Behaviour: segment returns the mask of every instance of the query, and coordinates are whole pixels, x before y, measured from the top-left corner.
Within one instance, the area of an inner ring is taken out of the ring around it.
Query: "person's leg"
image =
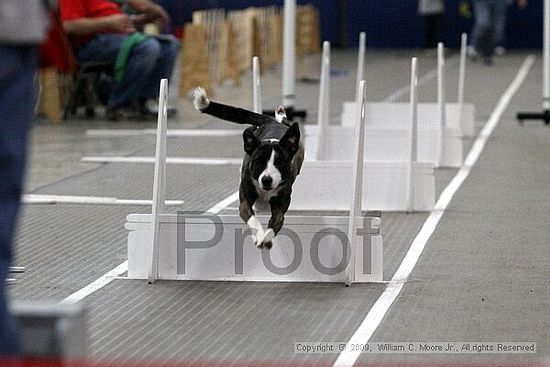
[[[124,41],[127,37],[127,35],[119,34],[103,34],[96,37],[77,50],[76,57],[78,61],[82,63],[89,62],[103,62],[105,61],[114,63]],[[109,100],[113,89],[116,84],[114,81],[113,75],[105,75],[100,77],[99,83],[95,86],[98,94],[103,104],[109,105]],[[130,103],[130,101],[125,101],[120,104],[122,105],[126,105]]]
[[[76,57],[79,62],[102,61],[107,61],[114,62],[123,43],[128,36],[123,34],[107,33],[97,36],[79,48],[76,53]]]
[[[8,295],[6,283],[10,261],[0,260],[0,282],[2,283],[0,286],[0,364],[3,359],[17,357],[20,352],[19,332],[14,319],[9,310]]]
[[[150,74],[153,69],[161,51],[161,48],[157,41],[152,38],[148,38],[133,47],[126,63],[122,80],[114,83],[107,105],[110,110],[119,107],[137,103],[144,92],[144,89],[148,81],[146,76]],[[95,38],[80,48],[77,53],[77,59],[82,62],[91,61],[115,61],[123,43],[127,36],[118,34],[104,34]]]
[[[163,78],[171,78],[172,73],[179,49],[179,43],[174,37],[169,39],[165,39],[155,40],[158,44],[160,48],[160,52],[153,68],[147,78],[147,81],[140,97],[143,99],[157,98],[159,93],[160,80]]]
[[[156,65],[161,54],[162,48],[158,41],[153,38],[148,38],[133,47],[126,63],[122,80],[115,84],[109,102],[109,106],[119,106],[129,102],[138,102],[147,92],[150,87],[150,77]]]
[[[478,33],[475,41],[477,53],[482,57],[484,62],[489,64],[491,61],[490,59],[492,55],[494,47],[494,3],[491,1],[481,1],[477,0],[473,2],[477,26]]]
[[[12,243],[15,230],[23,183],[26,155],[27,132],[33,115],[35,100],[34,78],[36,73],[37,51],[36,47],[16,47],[0,46],[0,174],[1,178],[0,183],[0,356],[15,356],[19,351],[19,341],[13,318],[10,314],[8,308],[6,285],[6,278],[13,254]]]
[[[487,1],[473,0],[472,4],[474,15],[474,21],[470,38],[470,44],[476,51],[478,47],[478,38],[479,40],[481,30],[485,29],[489,27],[490,21],[490,13]]]
[[[507,4],[505,0],[497,0],[494,5],[494,23],[495,43],[497,46],[504,47],[505,45],[505,36],[507,17],[507,13],[508,9]]]

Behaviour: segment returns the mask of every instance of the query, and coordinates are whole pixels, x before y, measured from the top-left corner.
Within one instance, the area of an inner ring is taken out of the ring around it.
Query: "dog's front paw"
[[[257,247],[262,248],[271,249],[272,247],[272,241],[275,235],[274,230],[270,228],[261,234],[263,235],[261,236],[257,236],[256,241],[255,243]]]

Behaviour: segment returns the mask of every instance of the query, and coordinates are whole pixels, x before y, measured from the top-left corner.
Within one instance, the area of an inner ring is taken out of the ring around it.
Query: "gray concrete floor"
[[[408,354],[360,355],[358,362],[482,362],[537,362],[550,360],[550,250],[546,228],[550,222],[549,179],[550,129],[535,121],[519,127],[513,117],[518,110],[539,110],[541,65],[538,59],[526,80],[510,104],[476,166],[451,203],[405,287],[371,339],[375,342],[432,341],[535,341],[539,347],[536,355],[412,355]],[[296,284],[188,282],[158,282],[150,286],[144,282],[118,279],[83,300],[89,308],[90,358],[95,361],[180,362],[209,362],[238,365],[250,363],[332,364],[338,354],[293,354],[294,341],[348,341],[386,286],[382,285],[357,285],[347,289],[339,284]],[[127,213],[148,212],[148,207],[120,207],[69,205],[25,205],[22,211],[17,246],[17,264],[28,268],[11,290],[14,299],[60,301],[126,260],[126,232],[123,227]],[[154,122],[112,123],[98,117],[91,120],[78,119],[58,125],[42,122],[34,127],[30,146],[26,193],[111,196],[144,200],[152,197],[152,165],[90,164],[79,161],[85,155],[152,155],[155,139],[151,136],[106,138],[86,137],[86,128],[154,128]],[[169,209],[207,209],[236,190],[238,183],[238,167],[168,167],[167,199],[184,199],[186,205]],[[482,127],[527,55],[523,53],[498,57],[493,67],[467,63],[466,101],[476,103],[478,130]],[[407,100],[410,58],[420,52],[406,50],[398,51],[368,51],[366,73],[369,101]],[[384,237],[384,278],[390,280],[428,214],[383,213],[381,230]],[[354,94],[355,52],[337,51],[333,53],[331,109],[332,122],[337,124],[343,102],[351,100]],[[207,138],[169,139],[169,152],[199,156],[241,157],[240,138],[223,139]],[[169,123],[172,128],[241,128],[195,113],[188,98],[178,101],[180,115]],[[217,89],[214,99],[241,106],[251,105],[250,76],[245,76],[240,87],[226,85]],[[297,107],[309,111],[308,124],[316,120],[318,84],[297,82]],[[262,80],[264,108],[274,107],[280,100],[280,69],[267,71]],[[320,57],[310,56],[297,64],[297,78],[318,79]],[[448,54],[448,101],[456,100],[457,72],[456,55]],[[420,88],[420,101],[436,101],[436,81],[430,78]],[[437,170],[437,193],[441,193],[458,170]],[[435,56],[419,54],[420,75],[435,69]],[[474,139],[464,139],[465,153],[470,149]]]

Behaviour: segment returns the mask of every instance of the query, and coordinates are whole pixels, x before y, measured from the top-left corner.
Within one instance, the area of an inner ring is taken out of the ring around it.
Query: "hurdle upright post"
[[[443,129],[447,126],[446,122],[445,91],[444,68],[445,68],[444,45],[442,42],[438,42],[437,59],[437,89],[438,119],[440,127],[439,132],[439,161],[441,165],[443,162]]]
[[[282,102],[285,107],[293,107],[295,104],[295,74],[296,52],[296,44],[295,40],[296,34],[296,0],[284,0],[284,20],[283,43],[283,63],[282,67],[283,81],[282,90],[283,88],[283,97]]]
[[[322,160],[324,156],[326,131],[329,124],[330,116],[330,42],[324,40],[323,45],[321,64],[320,83],[318,107],[318,119],[317,123],[318,129],[317,150],[315,156],[315,160]]]
[[[446,102],[445,83],[445,66],[444,45],[441,41],[438,44],[438,52],[437,59],[438,59],[437,70],[438,77],[437,84],[437,97],[439,112],[439,118],[442,128],[447,126],[446,119],[446,115],[445,106]]]
[[[305,119],[308,111],[295,109],[296,92],[295,79],[296,57],[296,0],[284,0],[283,29],[283,53],[282,76],[282,104],[284,105],[288,119],[292,120],[296,117]],[[265,114],[273,115],[274,111],[264,111]]]
[[[166,184],[166,151],[167,109],[168,87],[168,79],[161,79],[159,95],[159,106],[157,130],[155,160],[153,190],[153,196],[151,222],[151,253],[148,271],[148,281],[151,285],[155,281],[158,275],[159,242],[160,228],[160,215],[164,212],[164,208]]]
[[[358,94],[356,98],[355,127],[355,135],[356,139],[354,149],[355,153],[354,158],[352,179],[354,183],[351,199],[350,206],[348,230],[347,234],[349,242],[350,255],[346,270],[345,279],[345,285],[349,286],[355,282],[356,255],[357,251],[358,241],[356,220],[358,216],[362,216],[363,174],[364,163],[365,127],[366,91],[366,83],[364,80],[359,83],[358,89]]]
[[[357,65],[356,86],[358,87],[361,80],[365,80],[364,75],[365,54],[366,46],[366,34],[365,32],[361,32],[359,38],[358,61]],[[356,96],[359,91],[357,89],[356,91]]]
[[[252,74],[253,84],[253,111],[260,114],[262,113],[262,100],[261,89],[260,66],[260,61],[258,56],[254,56],[252,62],[252,66],[253,70]]]
[[[459,105],[459,124],[461,131],[464,131],[464,125],[463,121],[464,111],[464,97],[465,75],[465,70],[467,50],[467,42],[468,38],[467,33],[462,33],[461,38],[460,57],[459,68],[458,91],[457,98],[457,102]]]
[[[418,96],[417,92],[418,84],[418,74],[417,57],[412,58],[411,65],[410,100],[411,135],[410,136],[410,152],[408,165],[407,188],[407,198],[406,202],[407,212],[411,212],[414,211],[415,183],[415,164],[417,160],[417,139],[418,107]]]

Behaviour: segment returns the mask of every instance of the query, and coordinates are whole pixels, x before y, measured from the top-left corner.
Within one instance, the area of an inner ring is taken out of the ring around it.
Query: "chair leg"
[[[73,79],[72,84],[64,111],[63,116],[63,120],[68,120],[72,118],[76,114],[78,103],[77,99],[78,87],[80,77],[78,75]]]

